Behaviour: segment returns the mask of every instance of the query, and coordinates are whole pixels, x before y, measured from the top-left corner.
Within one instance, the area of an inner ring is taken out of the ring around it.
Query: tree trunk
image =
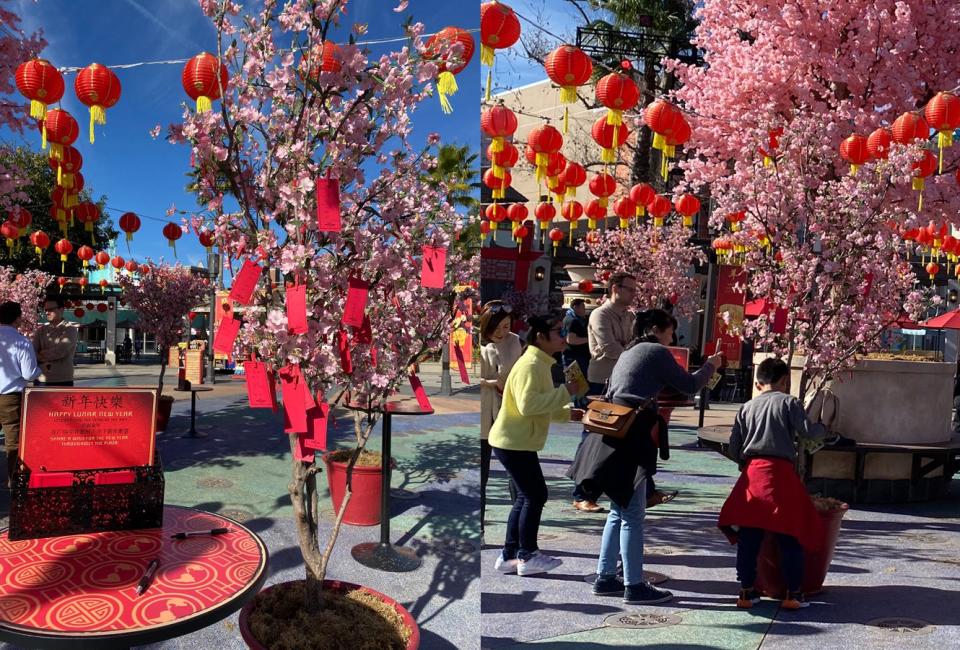
[[[161,363],[158,386],[159,390],[158,394],[158,398],[162,395],[163,389],[163,380],[167,363],[168,353],[168,349],[162,349],[162,350],[158,348],[158,351],[160,351]]]
[[[322,608],[322,568],[323,562],[319,550],[317,523],[317,514],[315,510],[315,501],[311,495],[316,493],[316,476],[317,468],[311,463],[292,460],[292,477],[288,489],[294,510],[294,517],[297,529],[299,544],[306,568],[305,575],[305,598],[304,607],[306,611],[314,613]],[[298,434],[293,433],[288,436],[293,455],[298,444]]]

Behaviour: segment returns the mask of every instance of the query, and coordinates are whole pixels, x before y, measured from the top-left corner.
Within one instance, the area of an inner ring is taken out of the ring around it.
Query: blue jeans
[[[603,533],[597,571],[600,577],[611,577],[616,575],[618,559],[622,556],[624,575],[624,584],[630,586],[640,585],[643,581],[643,521],[645,517],[646,501],[646,479],[644,479],[632,497],[628,507],[622,508],[612,500]]]
[[[517,495],[508,518],[503,554],[504,559],[518,559],[525,560],[538,550],[537,538],[543,509],[548,497],[547,486],[539,462],[537,453],[532,451],[507,450],[493,447],[493,453],[506,470],[516,487]]]

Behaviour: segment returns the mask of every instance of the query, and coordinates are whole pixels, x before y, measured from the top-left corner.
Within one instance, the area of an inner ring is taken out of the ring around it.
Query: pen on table
[[[147,589],[151,583],[154,575],[159,565],[159,558],[154,558],[148,566],[144,574],[137,585],[136,590],[138,595],[142,595]]]
[[[171,539],[185,539],[190,537],[205,536],[214,536],[224,534],[230,531],[230,529],[226,527],[221,527],[209,530],[197,531],[181,532],[171,535]]]

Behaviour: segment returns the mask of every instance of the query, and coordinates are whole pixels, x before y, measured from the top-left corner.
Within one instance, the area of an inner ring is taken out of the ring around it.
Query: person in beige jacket
[[[40,386],[74,386],[74,356],[77,342],[78,330],[74,324],[63,320],[64,302],[60,296],[49,296],[44,303],[44,310],[48,322],[38,327],[32,339],[41,373],[36,383]]]

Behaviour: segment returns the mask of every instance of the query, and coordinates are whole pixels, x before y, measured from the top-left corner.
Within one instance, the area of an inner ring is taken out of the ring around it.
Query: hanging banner
[[[449,343],[449,355],[451,366],[451,371],[458,370],[462,376],[466,374],[466,368],[460,368],[456,348],[460,347],[460,355],[468,365],[473,356],[473,344],[472,335],[473,323],[472,298],[465,301],[464,311],[457,310],[453,323]]]
[[[707,343],[705,353],[709,355],[715,353],[716,340],[720,340],[720,346],[729,368],[740,368],[742,361],[742,343],[741,334],[745,315],[746,295],[742,288],[746,286],[747,274],[741,267],[721,264],[718,268],[716,304],[711,341]],[[729,324],[725,319],[724,314],[729,314]]]

